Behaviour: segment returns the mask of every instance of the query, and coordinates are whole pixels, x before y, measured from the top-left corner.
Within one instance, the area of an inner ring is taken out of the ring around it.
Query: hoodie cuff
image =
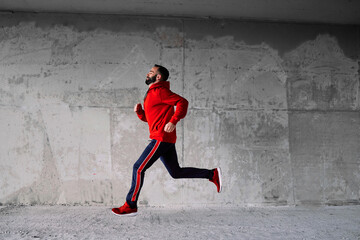
[[[173,123],[175,126],[179,121],[180,119],[175,118],[177,117],[172,117],[169,122]]]

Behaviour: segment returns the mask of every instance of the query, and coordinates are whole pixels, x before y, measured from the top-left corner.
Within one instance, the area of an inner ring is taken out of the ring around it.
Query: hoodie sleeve
[[[184,98],[174,93],[167,89],[161,92],[161,99],[163,103],[173,106],[176,106],[176,109],[174,114],[170,120],[170,122],[174,124],[175,125],[183,118],[186,116],[188,107],[188,101]]]
[[[145,122],[147,122],[147,117],[146,119],[145,111],[143,110],[139,110],[141,111],[137,111],[136,113],[139,119]]]

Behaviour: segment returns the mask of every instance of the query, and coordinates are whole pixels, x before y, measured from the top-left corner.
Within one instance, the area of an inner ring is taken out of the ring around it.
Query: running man
[[[183,178],[199,178],[208,179],[215,184],[220,194],[222,188],[221,183],[221,175],[220,168],[216,168],[211,170],[188,167],[183,168],[179,166],[175,145],[176,139],[176,124],[186,115],[188,106],[188,101],[184,98],[174,93],[170,89],[170,84],[167,80],[169,76],[169,72],[165,67],[158,65],[154,65],[147,75],[145,83],[150,86],[144,99],[144,110],[139,102],[135,105],[134,110],[141,121],[148,122],[151,141],[140,157],[133,166],[132,185],[127,195],[125,204],[118,208],[113,208],[112,212],[117,215],[124,216],[133,216],[137,214],[137,203],[142,186],[144,181],[145,171],[152,166],[155,161],[160,158],[171,176],[176,179]]]

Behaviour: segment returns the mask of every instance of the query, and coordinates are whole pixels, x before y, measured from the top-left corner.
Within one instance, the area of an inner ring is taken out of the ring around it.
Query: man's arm
[[[137,103],[139,104],[136,104],[134,108],[134,112],[136,113],[140,120],[145,121],[143,122],[147,122],[146,116],[144,110],[143,111],[141,103]]]
[[[184,98],[174,93],[169,90],[170,91],[166,91],[162,92],[161,98],[163,103],[173,106],[177,106],[174,114],[170,120],[165,126],[164,130],[166,131],[164,132],[171,132],[174,130],[176,125],[180,120],[181,119],[185,117],[187,112],[188,106],[188,101]]]

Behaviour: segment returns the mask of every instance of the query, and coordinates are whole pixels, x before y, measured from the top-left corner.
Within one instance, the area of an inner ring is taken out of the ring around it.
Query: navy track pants
[[[181,168],[179,165],[176,151],[174,143],[163,142],[156,140],[151,140],[151,141],[144,151],[140,157],[133,166],[132,184],[129,192],[126,198],[127,203],[132,207],[137,207],[137,203],[140,192],[144,181],[145,171],[152,166],[155,161],[160,158],[163,163],[171,176],[176,179],[179,178],[201,178],[210,179],[212,176],[212,171],[207,169],[192,168],[192,167]]]

